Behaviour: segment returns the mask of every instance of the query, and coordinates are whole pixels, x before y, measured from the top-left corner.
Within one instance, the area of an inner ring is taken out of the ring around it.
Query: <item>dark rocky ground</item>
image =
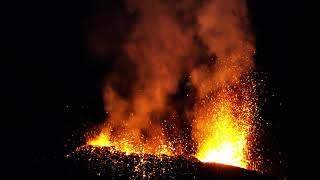
[[[97,148],[90,146],[85,146],[79,148],[67,156],[67,161],[70,166],[68,175],[70,179],[216,179],[220,180],[231,179],[264,179],[269,180],[278,178],[267,175],[264,175],[257,172],[231,166],[214,163],[203,163],[192,157],[177,156],[173,157],[164,155],[160,156],[131,154],[132,155],[125,155],[125,153],[118,152],[111,148]]]

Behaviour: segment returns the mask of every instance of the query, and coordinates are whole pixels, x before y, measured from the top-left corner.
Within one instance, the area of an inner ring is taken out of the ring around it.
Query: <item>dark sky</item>
[[[96,13],[98,6],[105,6],[111,12],[121,8],[121,1],[82,1],[57,1],[36,3],[24,2],[20,3],[10,2],[7,10],[3,36],[5,44],[6,57],[2,72],[7,85],[3,88],[9,95],[7,106],[11,107],[6,122],[5,130],[6,137],[10,136],[15,141],[9,140],[9,145],[23,147],[23,154],[19,148],[12,151],[17,154],[17,161],[11,160],[13,165],[17,164],[28,173],[33,173],[27,167],[31,166],[33,170],[42,171],[42,174],[56,174],[52,177],[62,177],[66,170],[61,167],[66,141],[72,134],[83,133],[78,131],[89,121],[93,124],[102,121],[104,117],[101,89],[101,83],[105,73],[109,67],[107,62],[98,61],[88,52],[87,35],[90,17]],[[289,153],[287,147],[289,115],[287,109],[289,105],[289,68],[291,64],[291,43],[292,19],[296,11],[292,8],[296,7],[287,1],[269,0],[268,1],[250,0],[249,8],[256,37],[257,56],[256,61],[258,70],[269,73],[271,86],[275,91],[279,98],[276,103],[281,99],[284,107],[270,110],[276,112],[272,115],[274,122],[278,140],[282,146],[277,148],[283,149],[285,153]],[[27,165],[21,164],[21,156],[28,157]],[[295,19],[295,23],[299,24],[299,19]]]

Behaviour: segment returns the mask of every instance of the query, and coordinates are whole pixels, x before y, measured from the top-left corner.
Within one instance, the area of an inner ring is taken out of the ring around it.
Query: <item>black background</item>
[[[5,55],[3,59],[4,65],[1,72],[6,85],[3,86],[6,106],[11,110],[6,111],[4,121],[3,141],[8,151],[15,155],[10,156],[8,166],[14,172],[12,176],[24,174],[35,175],[40,178],[44,177],[53,179],[67,177],[68,168],[62,165],[66,149],[65,145],[69,143],[68,139],[81,141],[71,135],[84,136],[78,130],[84,128],[84,124],[101,122],[104,118],[103,106],[101,90],[101,83],[105,73],[109,67],[107,62],[96,61],[88,51],[87,42],[88,19],[95,14],[97,7],[102,4],[111,11],[122,5],[121,1],[86,1],[74,1],[12,2],[4,7],[5,16],[3,37],[5,46]],[[249,8],[253,26],[256,36],[256,42],[257,54],[256,61],[258,69],[268,73],[272,89],[279,98],[276,102],[281,101],[283,105],[279,108],[270,109],[273,127],[279,146],[287,158],[289,152],[287,143],[289,139],[288,127],[291,122],[289,110],[289,84],[290,78],[289,71],[296,53],[292,48],[299,39],[293,32],[302,23],[303,19],[296,18],[296,13],[301,14],[302,12],[298,11],[299,5],[292,2],[272,0],[267,1],[249,0]],[[288,174],[288,164],[278,174]]]

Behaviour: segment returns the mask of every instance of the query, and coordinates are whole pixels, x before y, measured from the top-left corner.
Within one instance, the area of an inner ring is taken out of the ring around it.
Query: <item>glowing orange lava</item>
[[[254,40],[247,22],[247,9],[245,1],[235,0],[210,0],[199,3],[192,0],[188,3],[180,3],[173,1],[143,1],[143,3],[131,2],[134,8],[129,8],[137,12],[139,19],[130,32],[124,39],[121,50],[124,54],[115,58],[114,69],[109,73],[103,90],[105,109],[108,114],[106,126],[100,127],[101,132],[95,137],[89,137],[86,144],[100,147],[108,147],[128,154],[177,155],[191,154],[203,162],[214,162],[246,168],[250,168],[249,156],[252,143],[250,139],[257,110],[257,97],[255,93],[255,83],[251,76],[254,69],[254,57],[255,51]],[[180,119],[170,121],[170,116],[175,111]],[[188,91],[187,97],[180,102],[180,98],[184,91]],[[186,126],[188,131],[184,131]]]
[[[199,147],[199,150],[196,155],[197,158],[204,162],[214,162],[232,165],[246,168],[245,158],[243,152],[246,145],[246,132],[238,128],[234,122],[234,118],[231,113],[227,103],[222,103],[219,108],[217,114],[213,114],[207,122],[206,127],[204,127],[206,130],[203,140]]]
[[[107,136],[103,133],[102,133],[97,137],[89,140],[88,143],[90,145],[101,147],[106,147],[111,146],[111,143],[108,136]]]
[[[198,150],[195,155],[196,158],[203,162],[213,162],[247,168],[249,161],[247,157],[248,145],[248,138],[251,132],[251,127],[254,121],[254,116],[257,110],[253,91],[254,89],[252,84],[248,83],[245,86],[241,85],[235,89],[226,88],[215,96],[205,98],[200,104],[197,104],[195,111],[195,118],[193,124],[193,136],[198,146]],[[111,137],[110,132],[107,128],[96,137],[88,140],[87,144],[100,147],[113,147],[117,150],[129,154],[136,153],[136,154],[173,155],[173,149],[168,142],[167,144],[163,133],[163,137],[157,137],[152,141],[145,141],[137,140],[133,134],[128,133],[121,137]]]
[[[152,141],[147,141],[143,142],[139,140],[132,140],[133,135],[130,139],[130,135],[126,137],[115,137],[111,138],[110,133],[109,133],[105,131],[100,133],[97,137],[91,138],[88,139],[87,144],[90,145],[100,147],[112,147],[116,150],[119,151],[124,152],[127,154],[146,154],[163,155],[161,154],[168,155],[172,155],[172,152],[170,146],[166,145],[164,141],[160,138],[162,137],[157,137]]]
[[[247,157],[248,143],[248,139],[256,110],[256,106],[252,97],[252,93],[246,93],[248,90],[234,91],[225,89],[214,98],[208,98],[202,102],[196,113],[196,118],[192,128],[194,128],[193,135],[198,145],[198,150],[196,154],[196,157],[203,162],[213,162],[231,165],[240,167],[247,168],[249,161]],[[243,89],[248,87],[239,87]]]

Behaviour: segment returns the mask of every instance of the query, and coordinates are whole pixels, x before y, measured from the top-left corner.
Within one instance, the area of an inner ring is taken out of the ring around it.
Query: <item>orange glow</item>
[[[217,114],[213,116],[211,120],[207,123],[213,123],[207,125],[209,129],[206,133],[203,143],[200,145],[198,153],[196,155],[197,158],[204,162],[214,162],[232,165],[242,167],[246,167],[243,150],[244,150],[246,143],[246,132],[241,132],[241,130],[237,129],[233,123],[234,119],[231,114],[227,107],[221,105],[220,109],[219,109]],[[210,122],[210,121],[215,120],[215,122]]]
[[[87,138],[87,145],[106,147],[129,154],[176,155],[191,154],[203,162],[214,162],[248,168],[250,162],[248,158],[252,146],[249,140],[252,133],[252,129],[257,110],[255,84],[248,74],[252,73],[255,65],[253,59],[255,53],[254,40],[247,22],[247,10],[245,0],[208,0],[201,3],[191,0],[186,3],[171,1],[134,1],[128,0],[129,9],[139,14],[139,18],[128,35],[124,37],[123,45],[119,52],[125,53],[115,59],[113,70],[109,72],[103,87],[103,98],[105,105],[105,110],[108,114],[105,125],[99,128],[100,132],[94,137]],[[179,103],[181,92],[186,90],[190,91],[185,100]],[[174,111],[178,114],[176,119],[169,117]],[[187,123],[187,131],[183,129]],[[186,87],[180,87],[183,82]],[[98,44],[93,47],[99,47],[102,45]]]
[[[107,147],[111,145],[111,142],[109,141],[109,137],[107,136],[103,133],[102,133],[97,137],[89,140],[88,143],[90,145],[102,147]]]
[[[244,168],[247,168],[249,161],[247,158],[248,138],[250,135],[250,129],[252,125],[256,109],[256,104],[255,104],[251,94],[246,93],[248,87],[238,87],[236,91],[225,89],[215,98],[208,98],[203,102],[202,107],[200,104],[195,117],[193,136],[198,144],[198,150],[196,154],[196,157],[203,162],[214,162],[236,166]],[[251,98],[247,97],[251,95]]]
[[[171,148],[167,145],[165,143],[160,137],[154,137],[156,138],[152,141],[145,141],[145,142],[134,140],[136,141],[132,141],[132,137],[131,139],[129,135],[127,138],[129,139],[117,137],[113,137],[113,140],[109,140],[112,139],[108,133],[103,133],[102,131],[97,137],[91,138],[88,139],[87,144],[90,145],[100,147],[112,147],[116,150],[121,152],[125,152],[127,154],[146,154],[163,155],[161,154],[168,155],[172,155],[171,150]]]
[[[194,120],[192,126],[193,129],[192,134],[198,150],[194,156],[202,162],[213,162],[235,166],[244,168],[248,168],[250,161],[247,156],[250,148],[250,143],[248,139],[253,133],[251,127],[252,127],[257,110],[255,91],[255,82],[249,80],[237,84],[232,87],[226,87],[214,95],[208,96],[197,103],[194,110]],[[141,154],[166,155],[173,156],[174,149],[163,133],[157,131],[155,127],[154,131],[155,135],[159,134],[162,136],[155,136],[151,139],[145,140],[141,139],[141,135],[134,129],[126,128],[121,132],[127,132],[112,136],[110,128],[105,128],[98,136],[88,139],[87,144],[99,147],[112,147],[116,150],[130,154]]]

